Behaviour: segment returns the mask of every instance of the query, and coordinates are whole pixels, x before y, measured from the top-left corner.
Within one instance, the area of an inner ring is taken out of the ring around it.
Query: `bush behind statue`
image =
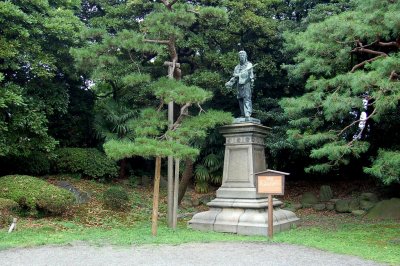
[[[105,154],[94,148],[61,148],[55,151],[56,156],[53,160],[53,166],[55,171],[61,173],[65,173],[80,174],[89,177],[97,179],[102,178],[111,178],[116,177],[118,173],[118,169],[115,161],[107,158]]]
[[[18,203],[20,207],[27,208],[31,214],[36,214],[40,210],[52,214],[61,214],[70,206],[75,203],[75,198],[73,194],[66,190],[57,187],[37,178],[31,176],[17,175],[10,175],[1,177],[0,178],[0,198],[10,199]]]

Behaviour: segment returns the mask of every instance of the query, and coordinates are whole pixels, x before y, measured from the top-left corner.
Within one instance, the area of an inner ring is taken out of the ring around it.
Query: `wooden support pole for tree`
[[[271,194],[269,194],[268,197],[268,236],[271,240],[273,237],[273,199]]]
[[[173,219],[172,228],[176,230],[177,222],[178,202],[179,181],[179,165],[180,161],[179,159],[175,159],[175,172],[174,183],[174,187],[173,208]]]
[[[156,157],[155,166],[154,188],[153,198],[153,202],[152,221],[152,235],[155,236],[157,235],[157,229],[158,213],[159,193],[160,180],[161,164],[161,157]]]

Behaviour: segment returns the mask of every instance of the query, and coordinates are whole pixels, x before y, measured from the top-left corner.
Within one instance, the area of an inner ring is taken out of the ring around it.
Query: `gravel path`
[[[12,249],[0,251],[0,265],[7,266],[27,265],[31,266],[40,265],[66,265],[70,266],[81,265],[108,265],[116,265],[120,266],[127,265],[214,265],[220,266],[225,265],[229,266],[242,265],[273,265],[279,266],[283,265],[310,266],[314,265],[321,266],[331,266],[335,265],[346,266],[361,266],[384,265],[358,258],[353,256],[339,255],[315,249],[292,245],[282,244],[236,243],[208,243],[206,244],[160,245],[152,245],[125,247],[108,246],[104,247],[95,247],[82,244],[77,244],[65,246],[45,246],[33,248]]]

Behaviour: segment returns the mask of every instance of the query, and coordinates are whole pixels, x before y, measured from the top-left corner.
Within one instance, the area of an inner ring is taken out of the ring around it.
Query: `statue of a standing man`
[[[252,113],[252,101],[251,97],[252,93],[252,89],[254,85],[254,78],[253,67],[252,63],[247,61],[247,54],[245,51],[241,51],[237,54],[239,54],[239,64],[235,67],[234,71],[233,76],[225,85],[226,87],[231,88],[236,85],[237,91],[237,98],[239,102],[240,112],[241,110],[241,116],[246,118],[246,120],[250,118]]]

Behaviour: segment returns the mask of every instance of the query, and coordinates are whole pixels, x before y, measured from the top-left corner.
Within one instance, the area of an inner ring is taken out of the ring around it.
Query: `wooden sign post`
[[[262,194],[268,194],[268,237],[272,239],[273,237],[273,195],[284,195],[284,190],[285,176],[290,174],[286,173],[267,169],[267,170],[255,174],[256,178],[257,189],[257,193]]]

